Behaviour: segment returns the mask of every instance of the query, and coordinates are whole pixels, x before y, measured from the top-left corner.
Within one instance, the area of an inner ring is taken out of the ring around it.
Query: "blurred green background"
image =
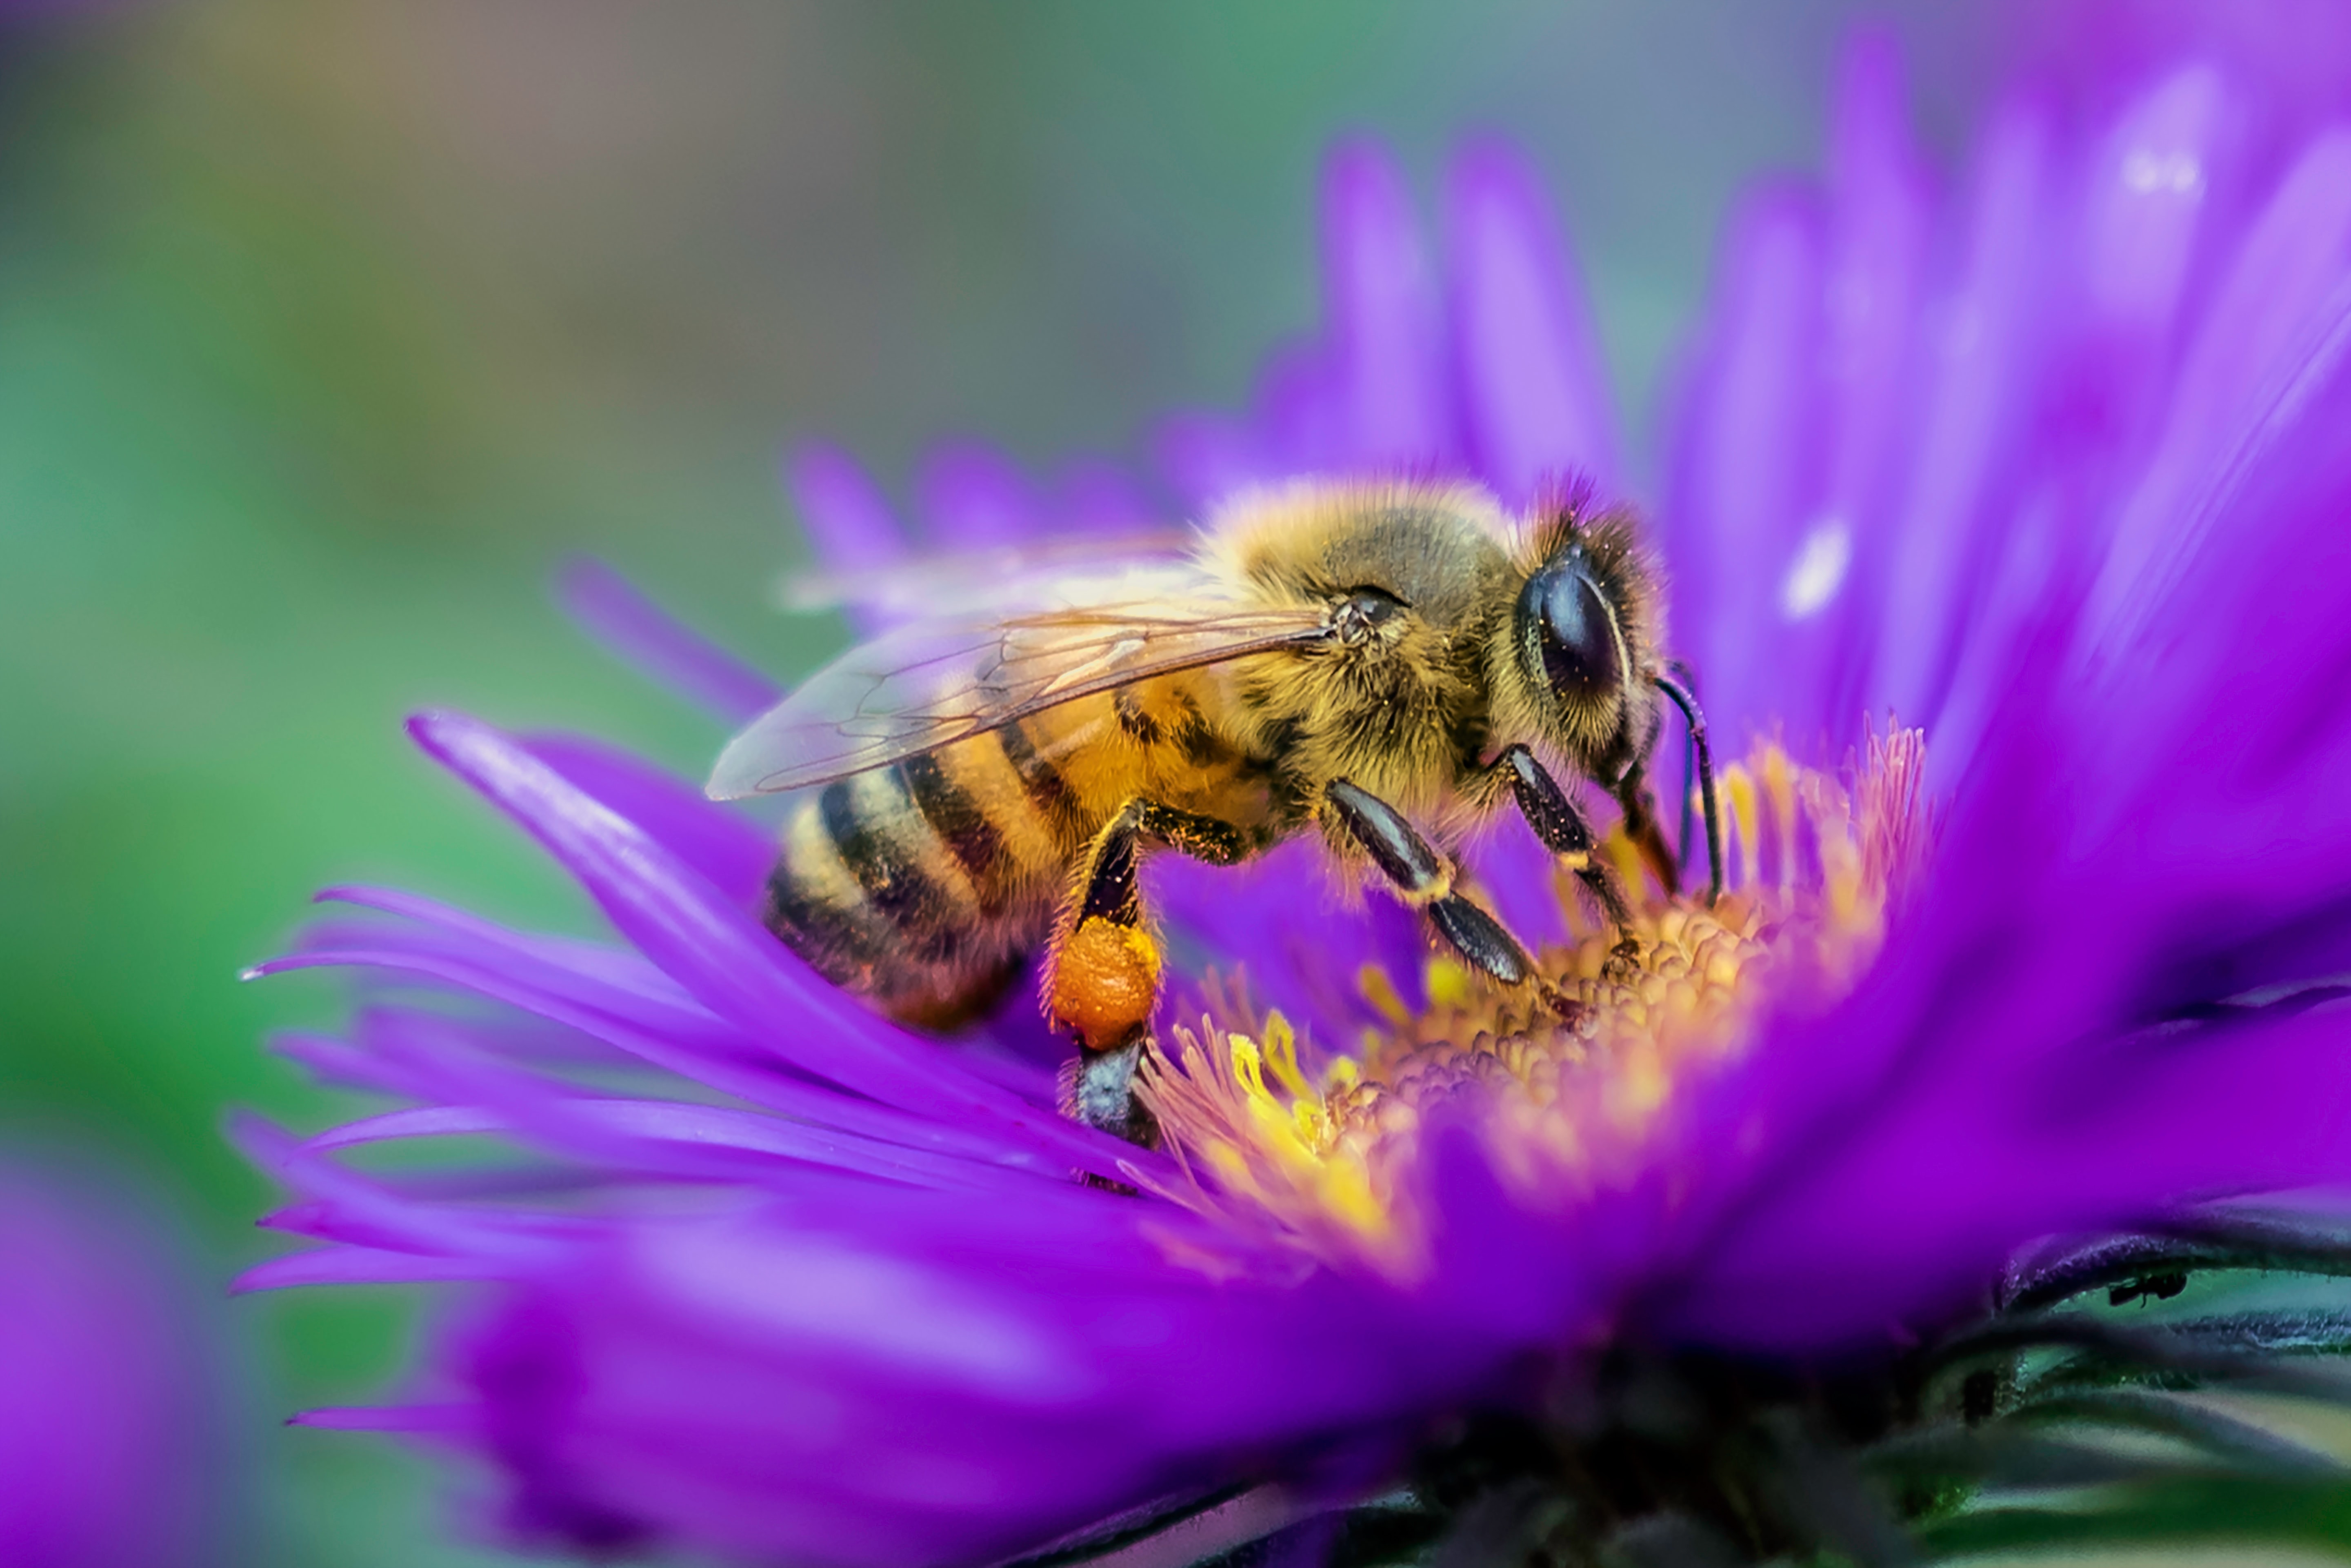
[[[1517,135],[1557,190],[1591,278],[1610,367],[1640,433],[1662,357],[1694,307],[1729,194],[1760,168],[1814,164],[1838,38],[1858,8],[1839,3],[1420,4],[651,5],[602,0],[250,0],[153,5],[11,11],[0,28],[0,1141],[107,1165],[146,1187],[188,1237],[189,1303],[230,1366],[247,1488],[232,1501],[224,1563],[328,1565],[472,1563],[429,1467],[384,1442],[277,1427],[289,1409],[363,1398],[396,1375],[410,1316],[392,1292],[223,1301],[225,1281],[279,1244],[250,1228],[273,1195],[220,1138],[225,1106],[251,1105],[307,1131],[349,1110],[260,1051],[268,1029],[336,1018],[333,982],[308,976],[240,988],[235,971],[283,944],[316,885],[355,877],[399,882],[524,921],[585,929],[588,915],[527,845],[410,752],[397,722],[411,708],[449,703],[518,726],[593,728],[697,772],[721,737],[569,632],[544,586],[565,553],[596,552],[780,676],[807,668],[839,629],[773,615],[764,588],[799,551],[774,474],[784,442],[811,433],[840,438],[894,484],[932,438],[977,434],[1040,465],[1078,448],[1116,453],[1168,404],[1238,402],[1264,348],[1312,320],[1312,173],[1333,132],[1367,127],[1395,142],[1426,191],[1457,133],[1489,126]],[[1905,38],[1928,145],[1949,157],[2010,54],[2020,6],[1873,5]]]

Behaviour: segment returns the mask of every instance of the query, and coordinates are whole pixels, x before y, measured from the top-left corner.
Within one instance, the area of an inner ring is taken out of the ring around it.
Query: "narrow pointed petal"
[[[1056,1119],[962,1073],[944,1060],[919,1063],[889,1040],[848,998],[785,968],[778,943],[700,877],[674,861],[637,828],[580,793],[505,737],[472,720],[444,715],[421,716],[413,726],[421,746],[531,831],[587,888],[619,931],[714,1012],[765,1040],[795,1067],[883,1101],[994,1128],[1013,1142],[1115,1178],[1114,1152],[1104,1139]]]
[[[846,453],[829,444],[811,442],[795,448],[784,461],[784,482],[821,570],[846,578],[861,578],[905,560],[909,551],[905,531],[869,474]],[[862,634],[870,636],[883,628],[886,618],[862,603],[850,608],[851,620]]]
[[[1580,271],[1552,218],[1551,207],[1533,172],[1504,143],[1488,139],[1471,143],[1453,160],[1447,184],[1448,318],[1470,460],[1509,507],[1527,506],[1545,481],[1575,473],[1590,475],[1608,495],[1617,492],[1624,480],[1614,405]]]
[[[1021,543],[1042,531],[1046,517],[1043,503],[1029,480],[1002,452],[979,442],[956,442],[940,446],[925,458],[916,476],[916,492],[931,540],[945,550],[970,550]]]
[[[568,568],[559,580],[560,599],[566,612],[594,638],[623,660],[691,700],[730,726],[744,724],[776,703],[782,694],[770,681],[669,618],[611,568],[583,558]]]
[[[1454,420],[1445,395],[1436,287],[1401,175],[1385,150],[1365,139],[1344,143],[1332,154],[1323,172],[1322,195],[1325,328],[1332,388],[1340,425],[1333,460],[1350,468],[1373,471],[1427,465],[1452,458],[1457,449]]]
[[[1767,729],[1777,708],[1773,674],[1740,651],[1778,640],[1779,627],[1813,613],[1843,587],[1853,547],[1846,522],[1817,513],[1823,457],[1818,418],[1823,246],[1817,204],[1795,191],[1773,188],[1751,199],[1732,225],[1687,405],[1682,411],[1667,504],[1668,538],[1682,569],[1676,581],[1677,619],[1698,669],[1710,725],[1729,748]]]
[[[1780,716],[1793,738],[1818,735],[1840,745],[1863,705],[1866,660],[1880,605],[1865,586],[1887,536],[1896,502],[1898,457],[1910,441],[1910,381],[1917,373],[1933,193],[1910,136],[1899,65],[1888,37],[1865,33],[1845,50],[1832,134],[1822,282],[1821,409],[1823,434],[1820,497],[1794,565],[1781,583],[1782,651],[1774,678],[1784,695]],[[1929,715],[1907,706],[1896,711],[1922,723]]]
[[[2231,256],[2209,311],[2188,348],[2152,463],[2125,507],[2092,610],[2094,625],[2124,619],[2177,579],[2205,538],[2197,528],[2181,528],[2183,518],[2207,530],[2226,525],[2200,502],[2223,455],[2247,440],[2247,418],[2264,418],[2274,383],[2294,374],[2295,362],[2327,329],[2323,312],[2351,259],[2351,131],[2335,130],[2314,141],[2294,163]]]
[[[671,852],[744,908],[757,904],[777,854],[767,835],[746,818],[708,800],[699,788],[617,747],[579,736],[539,735],[526,738],[527,748],[572,784],[619,815],[636,823]]]
[[[1986,134],[1966,198],[1958,277],[1928,317],[1917,359],[1922,391],[1914,455],[1899,483],[1896,525],[1878,551],[1882,604],[1867,691],[1868,706],[1927,725],[1941,717],[1954,666],[1978,654],[1975,682],[1988,678],[1980,655],[2013,643],[2023,607],[2037,601],[2053,567],[2032,551],[2043,516],[2000,483],[2031,440],[2032,391],[2051,308],[2042,249],[2051,200],[2050,131],[2033,107],[2013,103],[2002,110]],[[1939,771],[1958,768],[1967,749],[1938,727],[1932,761]]]

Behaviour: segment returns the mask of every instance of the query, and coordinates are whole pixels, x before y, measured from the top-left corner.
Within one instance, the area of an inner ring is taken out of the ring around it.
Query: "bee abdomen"
[[[1035,833],[1033,818],[1008,824],[1001,819],[1005,802],[986,800],[967,783],[967,771],[945,754],[930,754],[830,784],[795,808],[768,889],[767,922],[778,936],[832,982],[872,996],[893,1015],[927,1024],[960,1019],[998,991],[1007,974],[1041,938],[1050,904],[1035,894],[1053,886],[1059,861]]]
[[[1004,834],[987,817],[973,796],[951,776],[938,757],[927,754],[908,758],[897,770],[915,808],[970,881],[980,912],[993,915],[1004,906],[1016,871]]]
[[[939,872],[943,848],[918,813],[899,768],[893,767],[828,785],[817,802],[824,829],[838,856],[875,911],[903,937],[918,940],[935,935],[956,898]]]
[[[1089,837],[1100,823],[1092,821],[1058,768],[1040,753],[1025,723],[1015,722],[993,731],[992,743],[999,758],[1009,768],[1026,799],[1028,808],[1049,831],[1078,841]],[[987,737],[968,744],[980,748],[992,744]]]

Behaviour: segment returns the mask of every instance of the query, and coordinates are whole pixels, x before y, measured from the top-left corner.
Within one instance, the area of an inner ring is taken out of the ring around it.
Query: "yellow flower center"
[[[1447,956],[1426,961],[1421,1009],[1406,1007],[1394,976],[1367,966],[1358,982],[1379,1022],[1353,1041],[1301,1041],[1280,1012],[1255,1013],[1238,997],[1150,1049],[1138,1082],[1183,1176],[1165,1195],[1258,1229],[1270,1226],[1316,1256],[1364,1259],[1408,1274],[1422,1257],[1432,1217],[1414,1211],[1412,1175],[1426,1127],[1447,1116],[1468,1119],[1504,1179],[1551,1203],[1638,1173],[1654,1131],[1694,1078],[1745,1050],[1768,1006],[1829,1003],[1848,991],[1877,953],[1891,905],[1925,839],[1918,732],[1892,729],[1847,768],[1844,782],[1795,764],[1778,745],[1763,745],[1720,777],[1729,843],[1729,889],[1713,907],[1645,880],[1637,852],[1619,832],[1606,848],[1635,903],[1629,933],[1618,933],[1588,906],[1564,865],[1553,876],[1570,938],[1540,953],[1539,967],[1571,1004],[1562,1019],[1522,991],[1489,985]]]

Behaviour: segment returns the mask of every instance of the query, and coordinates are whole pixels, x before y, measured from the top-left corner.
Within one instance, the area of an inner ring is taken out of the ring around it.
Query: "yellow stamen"
[[[1468,969],[1457,960],[1441,956],[1433,956],[1426,963],[1424,982],[1431,1007],[1457,1007],[1462,1005],[1472,993],[1473,982]]]
[[[1286,1018],[1278,1009],[1269,1011],[1264,1027],[1264,1057],[1277,1082],[1293,1097],[1303,1098],[1311,1092],[1298,1065],[1295,1034]]]
[[[1750,887],[1760,881],[1760,837],[1755,783],[1746,766],[1735,762],[1724,770],[1720,781],[1736,832],[1739,848],[1739,882]]]
[[[1359,971],[1357,978],[1358,988],[1364,999],[1391,1022],[1401,1028],[1410,1022],[1412,1015],[1398,993],[1393,980],[1383,967],[1376,964],[1365,964]]]
[[[1778,838],[1779,875],[1774,882],[1783,894],[1794,887],[1798,809],[1789,757],[1777,744],[1765,746],[1759,768],[1764,797],[1771,808],[1773,823]]]

